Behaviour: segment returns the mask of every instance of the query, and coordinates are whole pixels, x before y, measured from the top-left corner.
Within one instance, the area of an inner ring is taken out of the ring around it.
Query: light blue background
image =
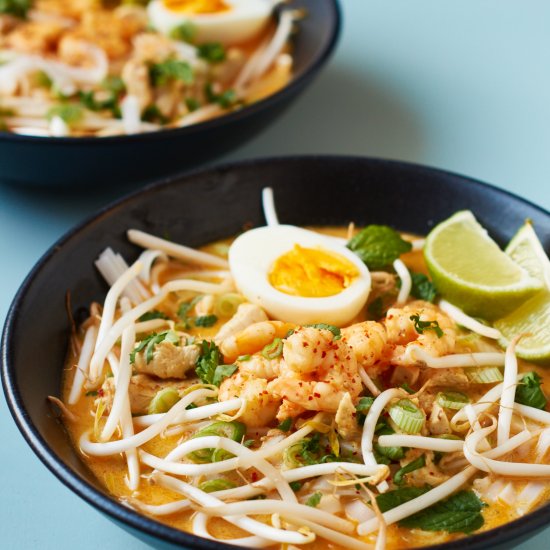
[[[312,87],[277,122],[255,140],[223,160],[288,153],[329,153],[360,154],[408,160],[456,171],[493,183],[550,209],[550,3],[540,0],[462,0],[453,2],[437,0],[344,0],[344,31],[337,55]],[[11,419],[4,401],[0,398],[0,526],[0,547],[8,549],[139,549],[148,547],[121,531],[61,485],[28,449]],[[69,197],[52,192],[17,189],[0,185],[0,321],[4,318],[15,291],[36,260],[60,235],[81,219],[117,196],[115,192],[88,191],[87,196]],[[529,550],[548,548],[550,529],[522,547]]]

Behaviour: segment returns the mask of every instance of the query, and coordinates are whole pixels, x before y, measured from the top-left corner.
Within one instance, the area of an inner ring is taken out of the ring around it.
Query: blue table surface
[[[250,143],[220,160],[231,160],[277,154],[316,153],[358,154],[407,160],[448,169],[490,182],[550,209],[550,103],[549,99],[550,3],[540,0],[466,0],[445,3],[437,0],[343,0],[344,28],[338,51],[319,79],[279,120]],[[4,400],[0,398],[0,430],[2,445],[0,475],[0,547],[10,549],[21,548],[103,550],[148,547],[109,522],[58,482],[31,452],[15,427]],[[0,250],[1,264],[0,321],[4,316],[21,281],[41,254],[65,231],[122,192],[90,190],[88,196],[72,196],[52,191],[9,187],[0,183]],[[550,529],[521,546],[530,550],[548,548]]]

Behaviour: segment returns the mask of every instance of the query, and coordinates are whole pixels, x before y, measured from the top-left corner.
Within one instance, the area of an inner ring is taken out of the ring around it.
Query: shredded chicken
[[[232,336],[234,336],[249,326],[256,323],[269,320],[266,314],[258,305],[246,303],[239,306],[235,314],[219,331],[215,338],[215,342],[219,345],[225,340]]]
[[[346,392],[341,400],[335,416],[336,427],[339,434],[343,439],[350,439],[358,435],[360,431],[357,421],[357,413],[350,394]]]
[[[200,353],[199,347],[195,345],[177,346],[167,341],[163,341],[155,346],[153,357],[149,362],[146,361],[145,352],[136,353],[134,367],[138,373],[153,375],[161,379],[172,378],[182,379],[190,369],[194,368]]]

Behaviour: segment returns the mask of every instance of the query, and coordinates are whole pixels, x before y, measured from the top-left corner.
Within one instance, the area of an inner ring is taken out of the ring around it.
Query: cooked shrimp
[[[268,384],[268,390],[277,397],[282,398],[307,410],[336,412],[345,393],[349,392],[351,399],[355,400],[362,390],[362,386],[355,357],[350,347],[342,340],[333,340],[333,335],[330,331],[311,328],[303,328],[298,330],[285,341],[283,348],[284,361],[281,362],[281,375]]]
[[[365,321],[367,322],[358,323],[346,328],[342,329],[342,339],[352,348],[358,364],[366,369],[369,376],[376,377],[383,370],[387,367],[386,356],[386,351],[387,335],[385,327],[380,323],[372,321]]]
[[[268,381],[264,378],[257,378],[238,372],[238,373],[224,380],[220,386],[218,397],[219,401],[225,401],[237,397],[244,399],[246,403],[240,419],[243,422],[249,427],[258,427],[268,425],[275,417],[281,401],[277,399],[267,390]]]
[[[268,359],[258,354],[251,356],[247,361],[237,361],[240,373],[260,378],[264,378],[270,380],[276,378],[280,373],[280,365],[281,361],[279,358],[273,359]]]
[[[220,346],[222,352],[227,361],[234,361],[238,356],[242,355],[253,354],[261,350],[267,345],[273,342],[274,338],[284,338],[286,335],[295,325],[279,321],[262,321],[251,325],[234,335],[224,339]]]
[[[419,346],[432,355],[438,357],[454,352],[456,337],[456,330],[454,322],[431,303],[419,300],[410,303],[402,308],[392,308],[388,311],[385,322],[388,338],[388,343],[395,347],[391,352],[390,360],[395,365],[409,365],[414,361],[408,352],[411,346]],[[418,332],[414,322],[411,317],[418,315],[420,322],[434,322],[444,334],[440,335],[432,328],[424,328],[423,333]]]

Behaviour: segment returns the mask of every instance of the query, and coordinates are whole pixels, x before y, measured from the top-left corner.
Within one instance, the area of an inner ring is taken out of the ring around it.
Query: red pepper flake
[[[322,356],[323,360],[325,358],[327,354],[326,351],[324,351],[322,352]]]

